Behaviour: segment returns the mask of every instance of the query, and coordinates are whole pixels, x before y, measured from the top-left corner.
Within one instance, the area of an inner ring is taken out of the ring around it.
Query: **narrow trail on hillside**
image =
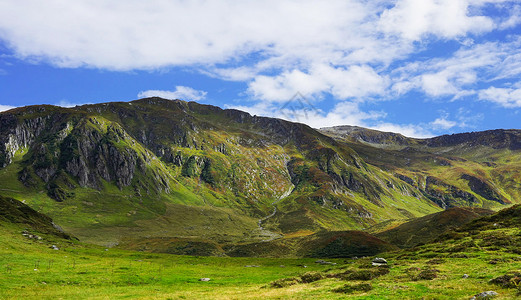
[[[270,218],[272,218],[277,213],[277,209],[276,204],[284,199],[290,195],[294,188],[293,184],[286,192],[277,199],[270,204],[273,206],[273,212],[270,214],[258,220],[257,224],[258,226],[259,236],[263,237],[267,237],[268,238],[261,240],[264,242],[273,241],[271,240],[279,239],[283,237],[283,235],[270,231],[266,229],[261,224]]]

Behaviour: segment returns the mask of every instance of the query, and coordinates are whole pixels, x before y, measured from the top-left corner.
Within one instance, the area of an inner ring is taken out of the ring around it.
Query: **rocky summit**
[[[520,200],[521,130],[499,130],[469,133],[415,140],[396,134],[349,126],[315,129],[305,125],[272,118],[253,116],[245,112],[178,100],[147,98],[129,102],[116,102],[65,108],[46,105],[23,107],[0,113],[0,195],[22,201],[35,210],[49,216],[66,231],[85,241],[107,246],[119,245],[134,249],[161,249],[165,252],[214,254],[237,253],[237,248],[251,250],[247,245],[269,244],[282,245],[287,240],[327,236],[324,232],[359,230],[403,222],[454,207],[497,209]]]

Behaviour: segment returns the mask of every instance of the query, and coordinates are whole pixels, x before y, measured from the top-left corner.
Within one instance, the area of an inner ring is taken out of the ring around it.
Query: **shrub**
[[[436,269],[428,269],[426,270],[422,270],[419,274],[418,276],[419,280],[432,280],[436,278],[437,278],[437,273],[440,271]]]
[[[432,280],[436,278],[437,278],[437,273],[441,272],[440,271],[436,269],[423,269],[415,267],[414,267],[407,269],[407,271],[411,277],[411,280],[415,281],[422,280]]]
[[[315,272],[308,272],[300,276],[300,278],[302,283],[309,283],[320,280],[325,278],[325,275],[321,274],[323,273]]]
[[[521,289],[521,273],[513,273],[509,274],[506,274],[495,278],[490,280],[490,283],[495,284],[504,288],[516,288]]]
[[[298,278],[284,278],[272,282],[270,283],[271,287],[278,288],[282,288],[297,284],[301,283],[301,280]]]

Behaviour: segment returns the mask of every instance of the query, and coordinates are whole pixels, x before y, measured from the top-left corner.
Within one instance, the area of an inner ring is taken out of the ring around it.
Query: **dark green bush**
[[[302,283],[309,283],[323,279],[326,277],[324,274],[317,272],[308,272],[300,276]]]
[[[271,282],[270,285],[271,287],[278,288],[282,288],[297,284],[301,283],[301,280],[298,278],[284,278]]]

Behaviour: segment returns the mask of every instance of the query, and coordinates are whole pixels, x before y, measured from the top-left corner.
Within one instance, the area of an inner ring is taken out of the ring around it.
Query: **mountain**
[[[407,138],[401,135],[393,133],[387,133],[351,126],[337,126],[339,127],[324,128],[319,131],[332,137],[339,142],[355,150],[364,161],[392,173],[398,178],[418,188],[424,195],[443,208],[459,206],[473,206],[489,208],[498,208],[502,205],[518,202],[520,198],[521,176],[519,176],[521,169],[521,130],[495,130],[447,135],[425,139],[419,139]]]
[[[23,107],[0,113],[0,194],[25,202],[34,209],[51,217],[67,231],[84,241],[104,245],[153,243],[160,247],[160,241],[189,241],[212,245],[219,249],[228,245],[259,243],[308,232],[360,230],[388,220],[405,220],[430,214],[452,206],[500,207],[519,198],[519,153],[517,147],[517,130],[502,134],[488,133],[479,141],[474,135],[420,140],[358,128],[344,133],[333,130],[317,130],[305,125],[272,118],[253,116],[245,112],[178,100],[147,98],[129,102],[115,102],[65,108],[47,105]],[[486,135],[495,135],[494,145],[488,145]]]

